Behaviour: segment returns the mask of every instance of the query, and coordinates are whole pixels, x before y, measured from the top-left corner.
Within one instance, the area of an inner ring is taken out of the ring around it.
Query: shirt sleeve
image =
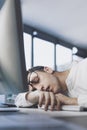
[[[78,98],[78,105],[83,106],[87,106],[87,95],[79,95]]]
[[[23,93],[20,93],[16,96],[15,101],[15,105],[18,107],[29,107],[33,105],[34,105],[34,104],[26,100],[26,96],[27,92]]]

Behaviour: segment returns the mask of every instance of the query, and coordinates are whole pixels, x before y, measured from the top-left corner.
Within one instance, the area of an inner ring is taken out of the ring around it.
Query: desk
[[[60,119],[68,122],[73,123],[82,127],[83,127],[87,128],[87,112],[75,112],[71,111],[73,112],[69,111],[54,111],[52,112],[48,111],[47,114],[51,117],[55,119]],[[46,113],[44,110],[43,113]]]
[[[46,112],[43,110],[38,109],[24,108],[19,108],[21,109],[17,112],[1,112],[0,115],[0,130],[49,130],[47,129],[54,130],[79,130],[77,129],[82,130],[86,130],[86,126],[80,126],[73,123],[74,122],[68,123],[65,118],[65,117],[69,113],[67,113],[63,111],[62,112],[60,111],[61,112],[56,111],[52,112],[48,111]],[[86,115],[84,113],[83,116],[84,118],[84,114],[87,119],[87,112]],[[76,114],[79,116],[80,118],[80,114]],[[64,114],[65,113],[66,113],[65,116],[64,117]],[[70,112],[69,114],[69,118],[70,116]],[[63,120],[63,116],[64,118]],[[72,114],[71,115],[72,117]]]

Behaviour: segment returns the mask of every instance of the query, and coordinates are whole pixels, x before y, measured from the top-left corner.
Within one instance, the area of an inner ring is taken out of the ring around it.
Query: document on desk
[[[15,108],[9,107],[7,108],[0,108],[0,112],[15,112],[19,111],[19,109],[14,107]]]
[[[87,106],[83,106],[75,105],[63,105],[61,108],[61,110],[66,111],[87,111]]]
[[[61,108],[62,111],[87,111],[87,106],[83,106],[75,105],[62,105]],[[43,105],[40,107],[38,106],[39,109],[44,109],[45,106]],[[49,106],[48,109],[49,111],[51,108],[51,106]],[[54,108],[55,111],[58,109]]]

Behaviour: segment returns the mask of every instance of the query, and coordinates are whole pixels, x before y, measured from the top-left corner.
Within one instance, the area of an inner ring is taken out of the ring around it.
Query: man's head
[[[59,85],[58,78],[53,74],[55,73],[51,68],[42,66],[38,66],[34,67],[28,70],[27,80],[29,87],[30,90],[36,90],[34,89],[44,91],[49,91],[55,93],[60,92],[61,89]]]

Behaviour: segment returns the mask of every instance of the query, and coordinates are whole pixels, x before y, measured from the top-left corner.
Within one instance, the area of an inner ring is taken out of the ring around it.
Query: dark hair
[[[35,71],[43,71],[44,73],[44,66],[37,66],[30,68],[27,72],[27,76],[30,72],[31,73]]]
[[[36,66],[31,68],[27,71],[26,72],[27,76],[29,75],[27,74],[37,71],[43,71],[44,73],[44,66]],[[37,90],[33,88],[33,90],[31,91],[33,91]],[[29,86],[29,83],[28,84]]]

